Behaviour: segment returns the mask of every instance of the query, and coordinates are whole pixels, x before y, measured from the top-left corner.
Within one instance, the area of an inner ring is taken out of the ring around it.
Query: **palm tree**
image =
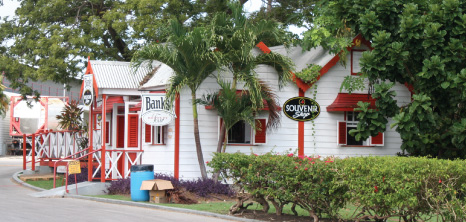
[[[133,66],[138,67],[149,60],[150,61],[157,60],[164,63],[173,69],[175,74],[170,80],[171,84],[167,91],[166,97],[170,101],[174,101],[183,87],[187,86],[191,91],[194,133],[196,148],[201,174],[203,179],[207,179],[207,174],[201,147],[199,130],[197,106],[195,102],[196,98],[196,91],[204,80],[215,71],[220,64],[220,54],[213,50],[216,36],[209,30],[202,27],[198,27],[189,32],[186,31],[182,25],[175,21],[171,21],[171,32],[166,44],[152,44],[147,46],[136,52],[132,60]]]
[[[269,20],[263,20],[256,24],[251,24],[243,12],[242,5],[237,2],[230,4],[231,14],[220,13],[215,16],[210,26],[218,36],[222,36],[216,45],[218,51],[222,52],[225,64],[233,75],[233,80],[231,84],[232,91],[236,91],[238,81],[243,82],[245,89],[247,89],[252,109],[257,111],[264,107],[264,99],[268,104],[269,109],[276,108],[277,103],[274,97],[266,98],[272,94],[268,94],[272,91],[265,83],[260,81],[257,74],[254,70],[259,64],[266,64],[275,68],[279,76],[279,86],[284,85],[290,78],[293,67],[293,63],[289,58],[273,52],[256,55],[253,54],[253,50],[259,42],[266,39],[272,42],[280,42],[283,38],[283,31],[276,22]],[[269,116],[267,127],[274,127],[279,125],[278,112],[271,112]],[[218,143],[217,152],[221,152],[221,148],[226,134],[226,124],[222,124],[220,134],[221,138]]]
[[[255,115],[259,110],[258,110],[252,106],[252,101],[251,96],[248,91],[242,89],[241,93],[237,93],[236,89],[232,88],[230,82],[225,81],[221,78],[217,78],[217,81],[221,88],[221,91],[205,95],[200,99],[195,100],[197,103],[203,105],[210,105],[217,110],[218,114],[222,119],[222,125],[225,130],[220,134],[219,141],[226,141],[227,137],[225,132],[230,130],[234,125],[240,121],[244,121],[254,128],[254,130],[265,129],[264,126],[257,125],[255,119]],[[275,93],[273,93],[272,89],[262,82],[260,82],[261,86],[261,95],[264,99],[268,108],[267,110],[269,114],[268,123],[269,128],[275,126],[280,123],[278,106]],[[226,148],[226,142],[223,142],[223,148],[220,152],[225,152]]]

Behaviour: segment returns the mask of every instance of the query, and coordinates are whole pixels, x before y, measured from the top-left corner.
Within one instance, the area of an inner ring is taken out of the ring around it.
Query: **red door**
[[[128,114],[128,130],[127,147],[129,148],[134,147],[138,148],[138,132],[139,126],[138,128],[139,114]],[[117,148],[124,148],[124,141],[125,143],[124,133],[125,125],[124,120],[124,116],[118,116],[117,121],[117,127],[118,125],[117,134]],[[126,159],[126,154],[122,154],[118,162],[118,169],[124,178],[124,173],[126,172],[125,167],[125,160],[127,160],[127,170],[130,169],[131,163],[130,161]],[[133,162],[136,157],[136,153],[129,153],[128,156]],[[121,125],[118,124],[121,123]]]

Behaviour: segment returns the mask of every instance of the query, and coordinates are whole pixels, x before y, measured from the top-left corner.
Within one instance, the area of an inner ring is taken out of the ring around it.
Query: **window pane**
[[[351,136],[349,133],[350,130],[352,129],[356,129],[356,127],[347,127],[347,145],[363,145],[363,140],[359,141],[356,141],[355,137]]]
[[[228,143],[245,143],[245,126],[244,121],[238,121],[228,132]],[[250,138],[249,139],[250,141]]]

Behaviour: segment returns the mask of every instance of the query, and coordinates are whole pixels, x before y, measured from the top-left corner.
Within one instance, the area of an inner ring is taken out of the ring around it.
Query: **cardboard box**
[[[142,181],[141,185],[140,190],[149,190],[149,193],[150,197],[149,201],[155,203],[168,203],[168,199],[166,195],[166,190],[174,189],[173,185],[172,185],[171,181],[164,180],[158,179],[153,179],[155,180],[150,180]]]
[[[152,196],[151,194],[149,202],[154,203],[168,203],[168,198],[165,196],[160,197],[158,196]]]

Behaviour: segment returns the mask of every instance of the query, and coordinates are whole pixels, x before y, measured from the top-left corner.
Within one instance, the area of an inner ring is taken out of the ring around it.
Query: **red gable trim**
[[[335,65],[337,64],[337,63],[340,59],[339,55],[337,54],[328,62],[324,65],[320,71],[320,75],[317,77],[317,81],[316,82]],[[363,44],[367,46],[372,50],[371,43],[363,38],[361,34],[358,34],[352,41],[352,46],[346,48],[349,52],[353,47]],[[298,78],[297,79],[293,72],[292,79],[297,85],[298,87],[299,88],[305,92],[314,84],[309,84],[305,83]],[[260,42],[260,43],[256,45],[260,50],[267,54],[271,52],[271,50],[262,42]]]
[[[360,101],[367,102],[371,103],[370,104],[369,108],[374,109],[376,108],[375,103],[376,99],[374,99],[368,94],[359,94],[351,93],[353,94],[343,93],[339,93],[337,97],[331,105],[327,107],[327,112],[344,111],[354,111],[355,108],[359,108],[358,107],[357,103]]]
[[[90,57],[88,57],[88,66],[87,66],[85,74],[92,74],[93,76],[93,86],[95,91],[95,95],[98,95],[98,88],[97,84],[93,70],[91,66],[90,59]],[[84,85],[84,81],[82,81],[82,83],[80,91],[80,95],[79,99],[81,99],[83,92]]]

